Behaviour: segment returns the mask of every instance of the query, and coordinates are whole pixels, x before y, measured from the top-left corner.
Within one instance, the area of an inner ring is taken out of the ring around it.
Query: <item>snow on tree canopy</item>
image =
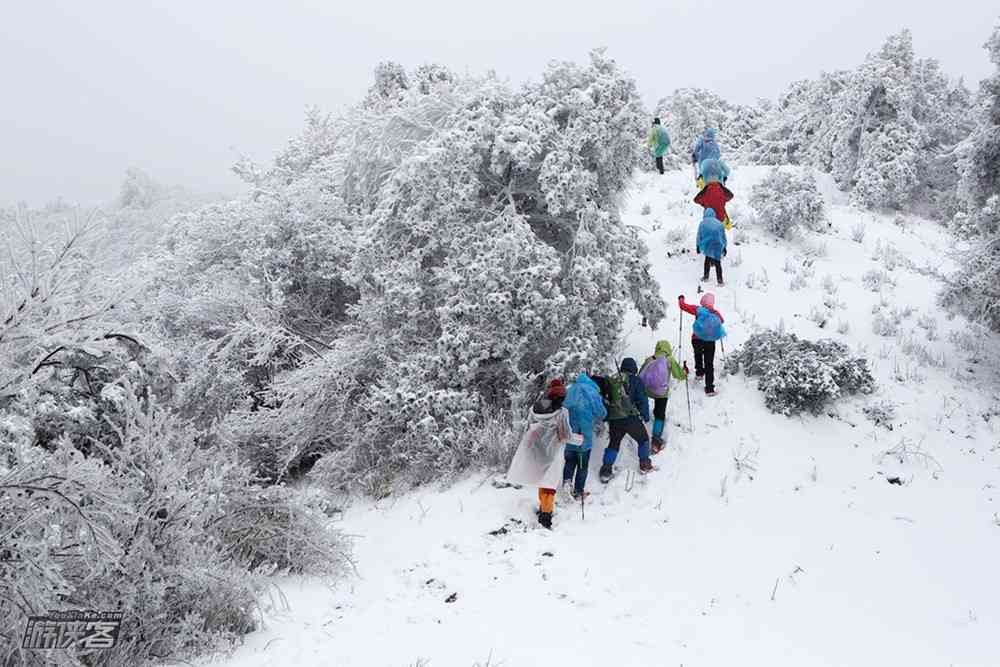
[[[256,189],[248,199],[202,214],[214,219],[183,226],[186,234],[241,229],[237,243],[196,243],[201,248],[228,248],[228,266],[259,277],[262,313],[255,322],[294,321],[259,360],[287,358],[268,390],[270,409],[238,410],[226,418],[239,438],[274,443],[289,461],[335,449],[345,450],[335,474],[347,474],[380,461],[386,471],[455,469],[471,463],[462,451],[463,438],[490,412],[521,405],[548,375],[572,373],[610,357],[627,309],[636,308],[654,327],[666,314],[643,241],[619,220],[618,201],[642,155],[634,137],[643,135],[647,121],[634,81],[601,51],[594,51],[587,65],[553,62],[539,81],[514,89],[492,77],[460,76],[438,66],[425,66],[410,75],[392,63],[380,65],[368,99],[336,119],[310,113],[306,129],[267,170],[245,163],[238,167]],[[338,286],[336,327],[301,317],[326,284]],[[288,356],[296,338],[287,331],[325,340],[322,346],[302,340],[316,354]],[[263,236],[288,240],[249,252]],[[388,433],[398,444],[393,448],[375,447]],[[290,311],[289,296],[301,295]],[[259,347],[252,337],[241,344]]]

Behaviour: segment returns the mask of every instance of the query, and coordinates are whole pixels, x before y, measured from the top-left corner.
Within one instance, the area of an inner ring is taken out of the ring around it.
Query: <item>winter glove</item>
[[[687,379],[689,374],[689,371],[686,360],[683,363],[683,368],[685,379]]]
[[[723,249],[722,254],[724,258],[727,254],[727,249]]]

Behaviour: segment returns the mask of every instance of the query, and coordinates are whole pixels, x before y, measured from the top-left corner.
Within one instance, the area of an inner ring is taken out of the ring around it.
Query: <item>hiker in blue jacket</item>
[[[716,140],[716,130],[713,128],[707,128],[702,136],[699,137],[694,146],[691,153],[692,161],[696,169],[699,190],[706,184],[702,178],[702,166],[705,161],[711,159],[721,159],[721,150]]]
[[[576,380],[568,389],[562,406],[568,410],[570,425],[573,433],[580,435],[580,442],[570,442],[565,449],[565,464],[563,474],[563,485],[573,481],[572,495],[576,499],[583,495],[588,474],[590,454],[592,448],[594,426],[604,420],[607,413],[598,385],[585,373],[580,373]]]
[[[696,244],[696,252],[705,255],[702,281],[708,281],[710,270],[714,265],[718,285],[724,285],[721,262],[722,257],[727,254],[727,242],[724,224],[717,218],[714,209],[705,207],[702,220],[699,225]]]

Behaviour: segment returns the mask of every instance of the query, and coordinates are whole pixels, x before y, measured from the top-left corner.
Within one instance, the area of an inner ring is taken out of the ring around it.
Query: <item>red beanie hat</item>
[[[557,378],[550,381],[547,387],[546,395],[549,399],[560,398],[564,398],[566,395],[566,388],[562,380]]]

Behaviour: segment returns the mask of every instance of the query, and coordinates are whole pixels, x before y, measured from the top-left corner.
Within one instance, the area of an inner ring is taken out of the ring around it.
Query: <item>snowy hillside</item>
[[[782,326],[805,338],[833,337],[869,359],[878,382],[876,395],[837,402],[826,417],[787,418],[768,412],[752,378],[721,375],[719,396],[707,399],[694,381],[689,392],[695,429],[689,434],[684,384],[674,385],[668,409],[667,449],[654,459],[659,471],[634,482],[621,473],[605,488],[597,481],[598,451],[593,457],[586,510],[559,496],[554,531],[540,530],[534,520],[536,489],[499,488],[483,476],[378,502],[358,501],[344,513],[342,529],[356,536],[357,573],[331,590],[315,579],[286,580],[273,608],[265,609],[265,627],[222,663],[232,667],[266,666],[479,665],[1000,665],[1000,580],[995,576],[1000,549],[1000,448],[996,443],[1000,403],[993,393],[997,339],[936,308],[940,274],[953,270],[947,255],[949,240],[938,225],[917,219],[897,220],[849,208],[829,181],[822,181],[831,213],[831,233],[781,243],[753,228],[739,228],[724,265],[727,285],[717,291],[717,307],[727,318],[729,353],[759,326]],[[660,337],[678,343],[677,294],[696,298],[701,259],[692,254],[697,208],[688,171],[637,177],[623,219],[644,230],[670,315],[655,333],[629,320],[623,352],[642,360]],[[730,213],[739,226],[751,185],[767,173],[766,168],[736,168],[730,184],[738,196]],[[862,408],[884,402],[897,406],[889,426],[868,420]],[[684,317],[682,357],[690,361],[690,317]],[[898,330],[875,332],[874,321],[899,321]]]

